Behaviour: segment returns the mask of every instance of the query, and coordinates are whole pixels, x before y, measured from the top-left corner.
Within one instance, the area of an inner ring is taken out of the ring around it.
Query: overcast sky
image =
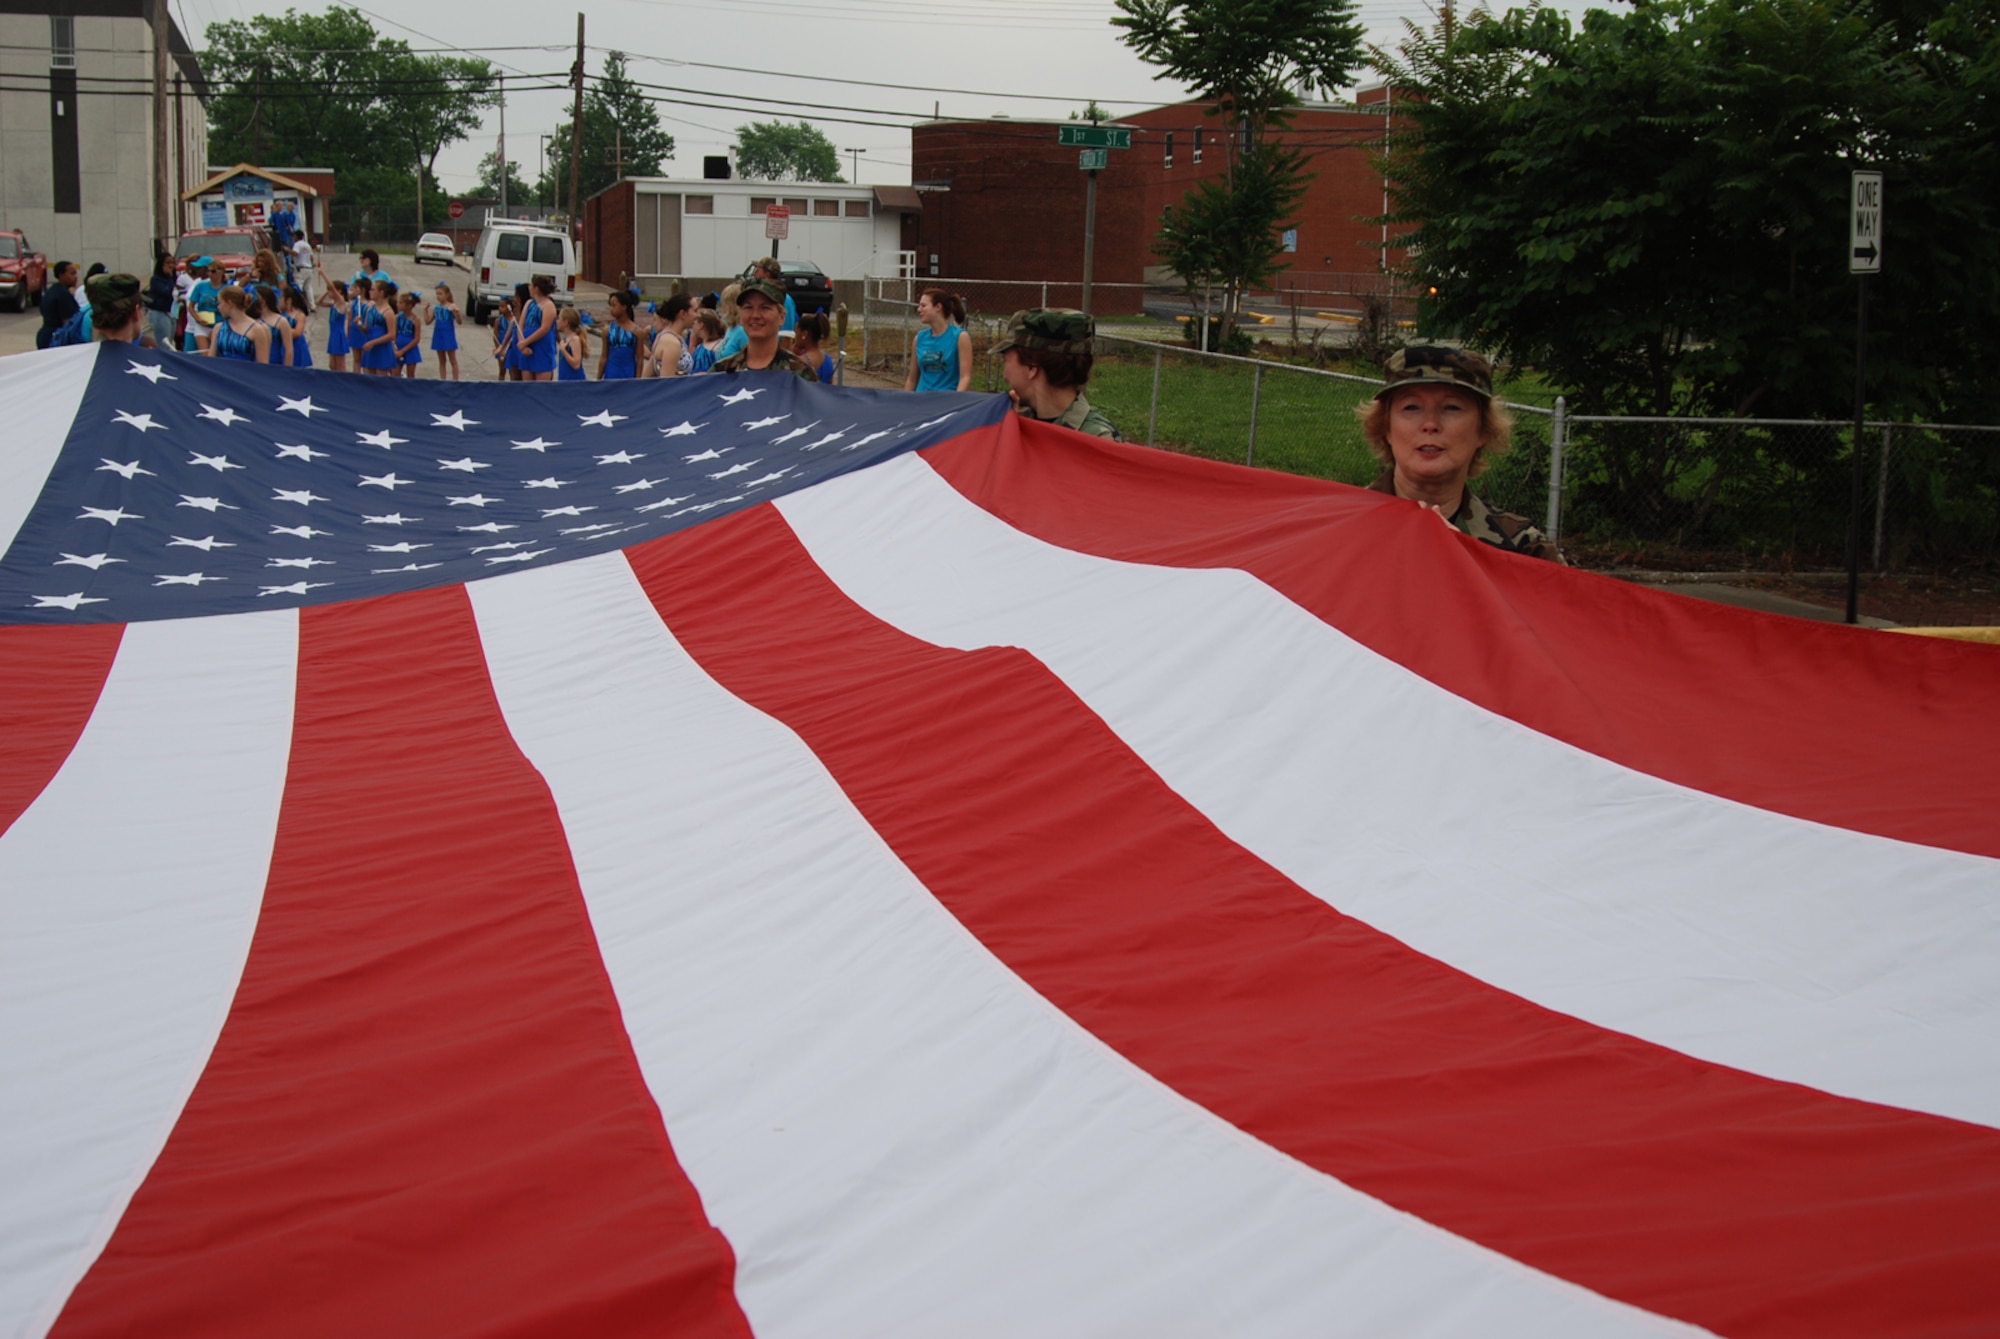
[[[1117,40],[1112,0],[590,0],[585,6],[588,69],[596,73],[611,48],[627,52],[632,78],[663,87],[649,91],[696,105],[658,105],[663,123],[677,141],[669,175],[699,177],[703,155],[727,151],[737,126],[753,120],[808,119],[842,149],[842,173],[873,185],[910,181],[909,115],[1063,117],[1093,97],[1116,114],[1182,98],[1185,90],[1153,78],[1153,71]],[[521,0],[426,0],[422,5],[356,4],[384,36],[400,37],[416,48],[455,47],[483,56],[523,86],[559,82],[573,59],[577,5]],[[523,90],[507,99],[508,154],[535,178],[539,135],[568,120],[571,102],[565,89]],[[208,23],[286,9],[272,0],[173,0],[176,17],[200,47]],[[479,160],[496,145],[499,118],[490,111],[483,131],[440,156],[439,179],[453,193],[471,189]],[[1402,19],[1431,23],[1431,8],[1419,0],[1359,0],[1372,40],[1393,44],[1402,34]],[[328,7],[319,0],[292,5],[309,13]],[[832,76],[861,83],[837,83],[803,76]]]

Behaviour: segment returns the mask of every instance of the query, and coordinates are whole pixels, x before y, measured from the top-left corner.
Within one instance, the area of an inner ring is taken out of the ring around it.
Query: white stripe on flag
[[[919,459],[905,457],[776,503],[821,568],[861,607],[913,636],[948,647],[1020,646],[1044,662],[1172,786],[1235,840],[1332,905],[1484,981],[1571,1015],[1706,1059],[1856,1098],[1999,1126],[2000,928],[1991,915],[2000,862],[1804,822],[1686,789],[1611,763],[1476,707],[1351,641],[1243,572],[1150,567],[1068,552],[1018,532],[965,499]]]
[[[7,406],[5,445],[0,450],[0,558],[6,552],[39,497],[70,430],[95,365],[97,344],[0,357],[0,403]],[[132,449],[137,449],[142,433],[126,427]]]
[[[1605,1299],[1397,1213],[1275,1152],[1160,1085],[1063,1016],[991,956],[904,868],[794,733],[721,689],[674,641],[623,559],[611,554],[469,587],[495,689],[515,740],[550,784],[629,1035],[681,1162],[738,1255],[737,1296],[762,1336],[1096,1333],[1425,1334],[1686,1334],[1689,1328]]]
[[[0,1334],[42,1334],[102,1249],[175,1124],[217,1040],[246,960],[266,879],[289,752],[297,646],[297,614],[277,612],[141,624],[127,629],[95,710],[63,767],[0,842],[0,1108]]]

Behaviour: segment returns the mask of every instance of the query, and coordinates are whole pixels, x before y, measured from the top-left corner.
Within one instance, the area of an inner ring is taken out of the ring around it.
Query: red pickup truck
[[[20,230],[0,229],[0,303],[17,312],[38,301],[46,281],[48,261],[45,255],[34,250]]]

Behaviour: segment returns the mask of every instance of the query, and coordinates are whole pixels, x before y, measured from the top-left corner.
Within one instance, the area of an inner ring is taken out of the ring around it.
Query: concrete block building
[[[20,229],[53,260],[94,261],[142,275],[150,269],[153,243],[153,6],[166,0],[0,0],[0,226]],[[182,33],[169,22],[169,195],[175,200],[204,178],[208,130],[204,109],[207,88],[198,61]],[[170,230],[176,234],[191,223],[185,205]]]

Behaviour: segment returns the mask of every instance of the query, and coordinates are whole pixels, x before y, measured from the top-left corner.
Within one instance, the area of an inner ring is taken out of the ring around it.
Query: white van
[[[473,249],[473,278],[469,306],[473,319],[484,324],[502,299],[513,297],[517,284],[528,283],[537,275],[549,275],[556,283],[554,299],[559,305],[573,305],[577,271],[575,247],[564,230],[532,221],[497,218],[487,220]]]

